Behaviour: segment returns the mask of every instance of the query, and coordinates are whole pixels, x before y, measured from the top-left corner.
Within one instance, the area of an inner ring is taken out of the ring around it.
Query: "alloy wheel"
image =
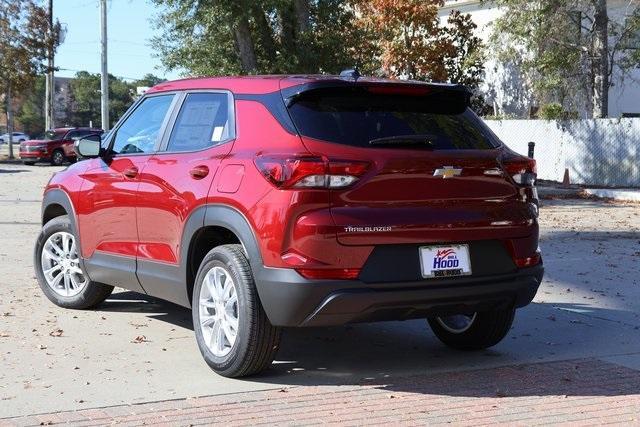
[[[231,351],[237,338],[239,323],[238,297],[236,287],[231,275],[224,267],[214,266],[204,277],[199,296],[199,316],[201,332],[208,349],[217,357],[224,357]]]
[[[53,163],[56,165],[62,165],[64,162],[64,155],[59,151],[55,151],[53,154]]]
[[[41,262],[42,272],[48,286],[57,294],[64,297],[72,297],[80,293],[87,283],[87,279],[80,267],[75,238],[72,234],[65,232],[56,232],[47,239],[43,246],[41,256]]]
[[[437,322],[446,330],[451,333],[458,334],[462,333],[468,330],[473,324],[477,316],[477,313],[473,313],[472,315],[463,314],[459,314],[443,317],[436,317]]]

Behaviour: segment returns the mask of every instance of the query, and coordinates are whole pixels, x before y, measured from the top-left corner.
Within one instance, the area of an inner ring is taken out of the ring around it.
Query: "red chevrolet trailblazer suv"
[[[535,162],[508,149],[469,108],[470,93],[462,86],[362,78],[355,71],[335,76],[263,76],[190,79],[158,84],[137,101],[104,138],[95,135],[79,140],[77,150],[85,159],[54,175],[45,190],[42,213],[43,228],[35,248],[35,267],[40,286],[50,300],[62,307],[85,309],[101,304],[117,285],[191,308],[196,339],[205,361],[217,372],[227,377],[253,374],[270,365],[278,350],[281,327],[340,325],[353,322],[426,318],[436,335],[448,346],[469,351],[496,345],[509,331],[516,309],[532,302],[544,272],[538,246],[538,215]]]
[[[44,136],[40,139],[29,140],[20,143],[20,157],[24,164],[31,165],[41,161],[49,162],[53,165],[60,166],[66,161],[74,162],[76,159],[76,154],[74,148],[74,143],[83,137],[94,134],[101,133],[102,129],[86,128],[57,128],[45,132]]]

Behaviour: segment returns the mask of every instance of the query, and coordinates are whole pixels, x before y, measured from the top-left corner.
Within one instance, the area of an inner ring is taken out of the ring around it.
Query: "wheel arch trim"
[[[192,253],[192,243],[197,233],[205,227],[221,227],[229,230],[238,238],[250,263],[255,278],[257,269],[263,268],[261,255],[255,234],[246,216],[238,209],[228,205],[216,204],[207,204],[199,207],[192,212],[185,224],[181,241],[180,266],[180,275],[184,283],[185,292],[189,293],[188,274],[189,264]],[[256,280],[256,285],[260,295],[260,285]],[[187,294],[187,300],[191,301],[191,296]]]
[[[70,196],[67,192],[60,188],[53,188],[48,190],[44,193],[41,208],[41,223],[43,228],[45,225],[45,213],[48,207],[55,204],[63,207],[69,218],[76,241],[77,250],[79,255],[79,261],[83,270],[90,280],[91,280],[84,265],[84,260],[82,256],[82,250],[81,237],[79,231],[76,212]]]

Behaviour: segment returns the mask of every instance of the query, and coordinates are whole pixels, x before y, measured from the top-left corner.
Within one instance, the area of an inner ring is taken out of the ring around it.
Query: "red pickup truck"
[[[44,135],[41,139],[37,139],[25,141],[20,144],[20,157],[25,165],[32,165],[38,162],[49,162],[53,165],[60,166],[66,161],[75,162],[76,158],[76,154],[74,148],[75,141],[87,135],[104,132],[101,129],[78,127],[72,128],[58,128],[46,131]]]

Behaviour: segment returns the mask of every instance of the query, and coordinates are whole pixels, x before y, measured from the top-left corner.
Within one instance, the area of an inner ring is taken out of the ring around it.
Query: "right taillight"
[[[523,201],[528,202],[533,217],[537,218],[539,213],[538,210],[539,203],[537,190],[535,186],[537,176],[536,161],[531,158],[519,156],[508,158],[503,160],[503,168],[516,184],[519,188],[519,192]]]
[[[533,187],[535,184],[537,176],[536,161],[533,159],[525,157],[518,157],[512,159],[504,160],[503,165],[505,170],[512,178],[516,184],[526,187]]]
[[[343,188],[352,185],[367,171],[370,163],[353,160],[335,160],[313,155],[296,155],[292,156],[282,155],[260,155],[255,160],[256,166],[265,178],[275,186],[282,189],[308,189],[331,188]]]

